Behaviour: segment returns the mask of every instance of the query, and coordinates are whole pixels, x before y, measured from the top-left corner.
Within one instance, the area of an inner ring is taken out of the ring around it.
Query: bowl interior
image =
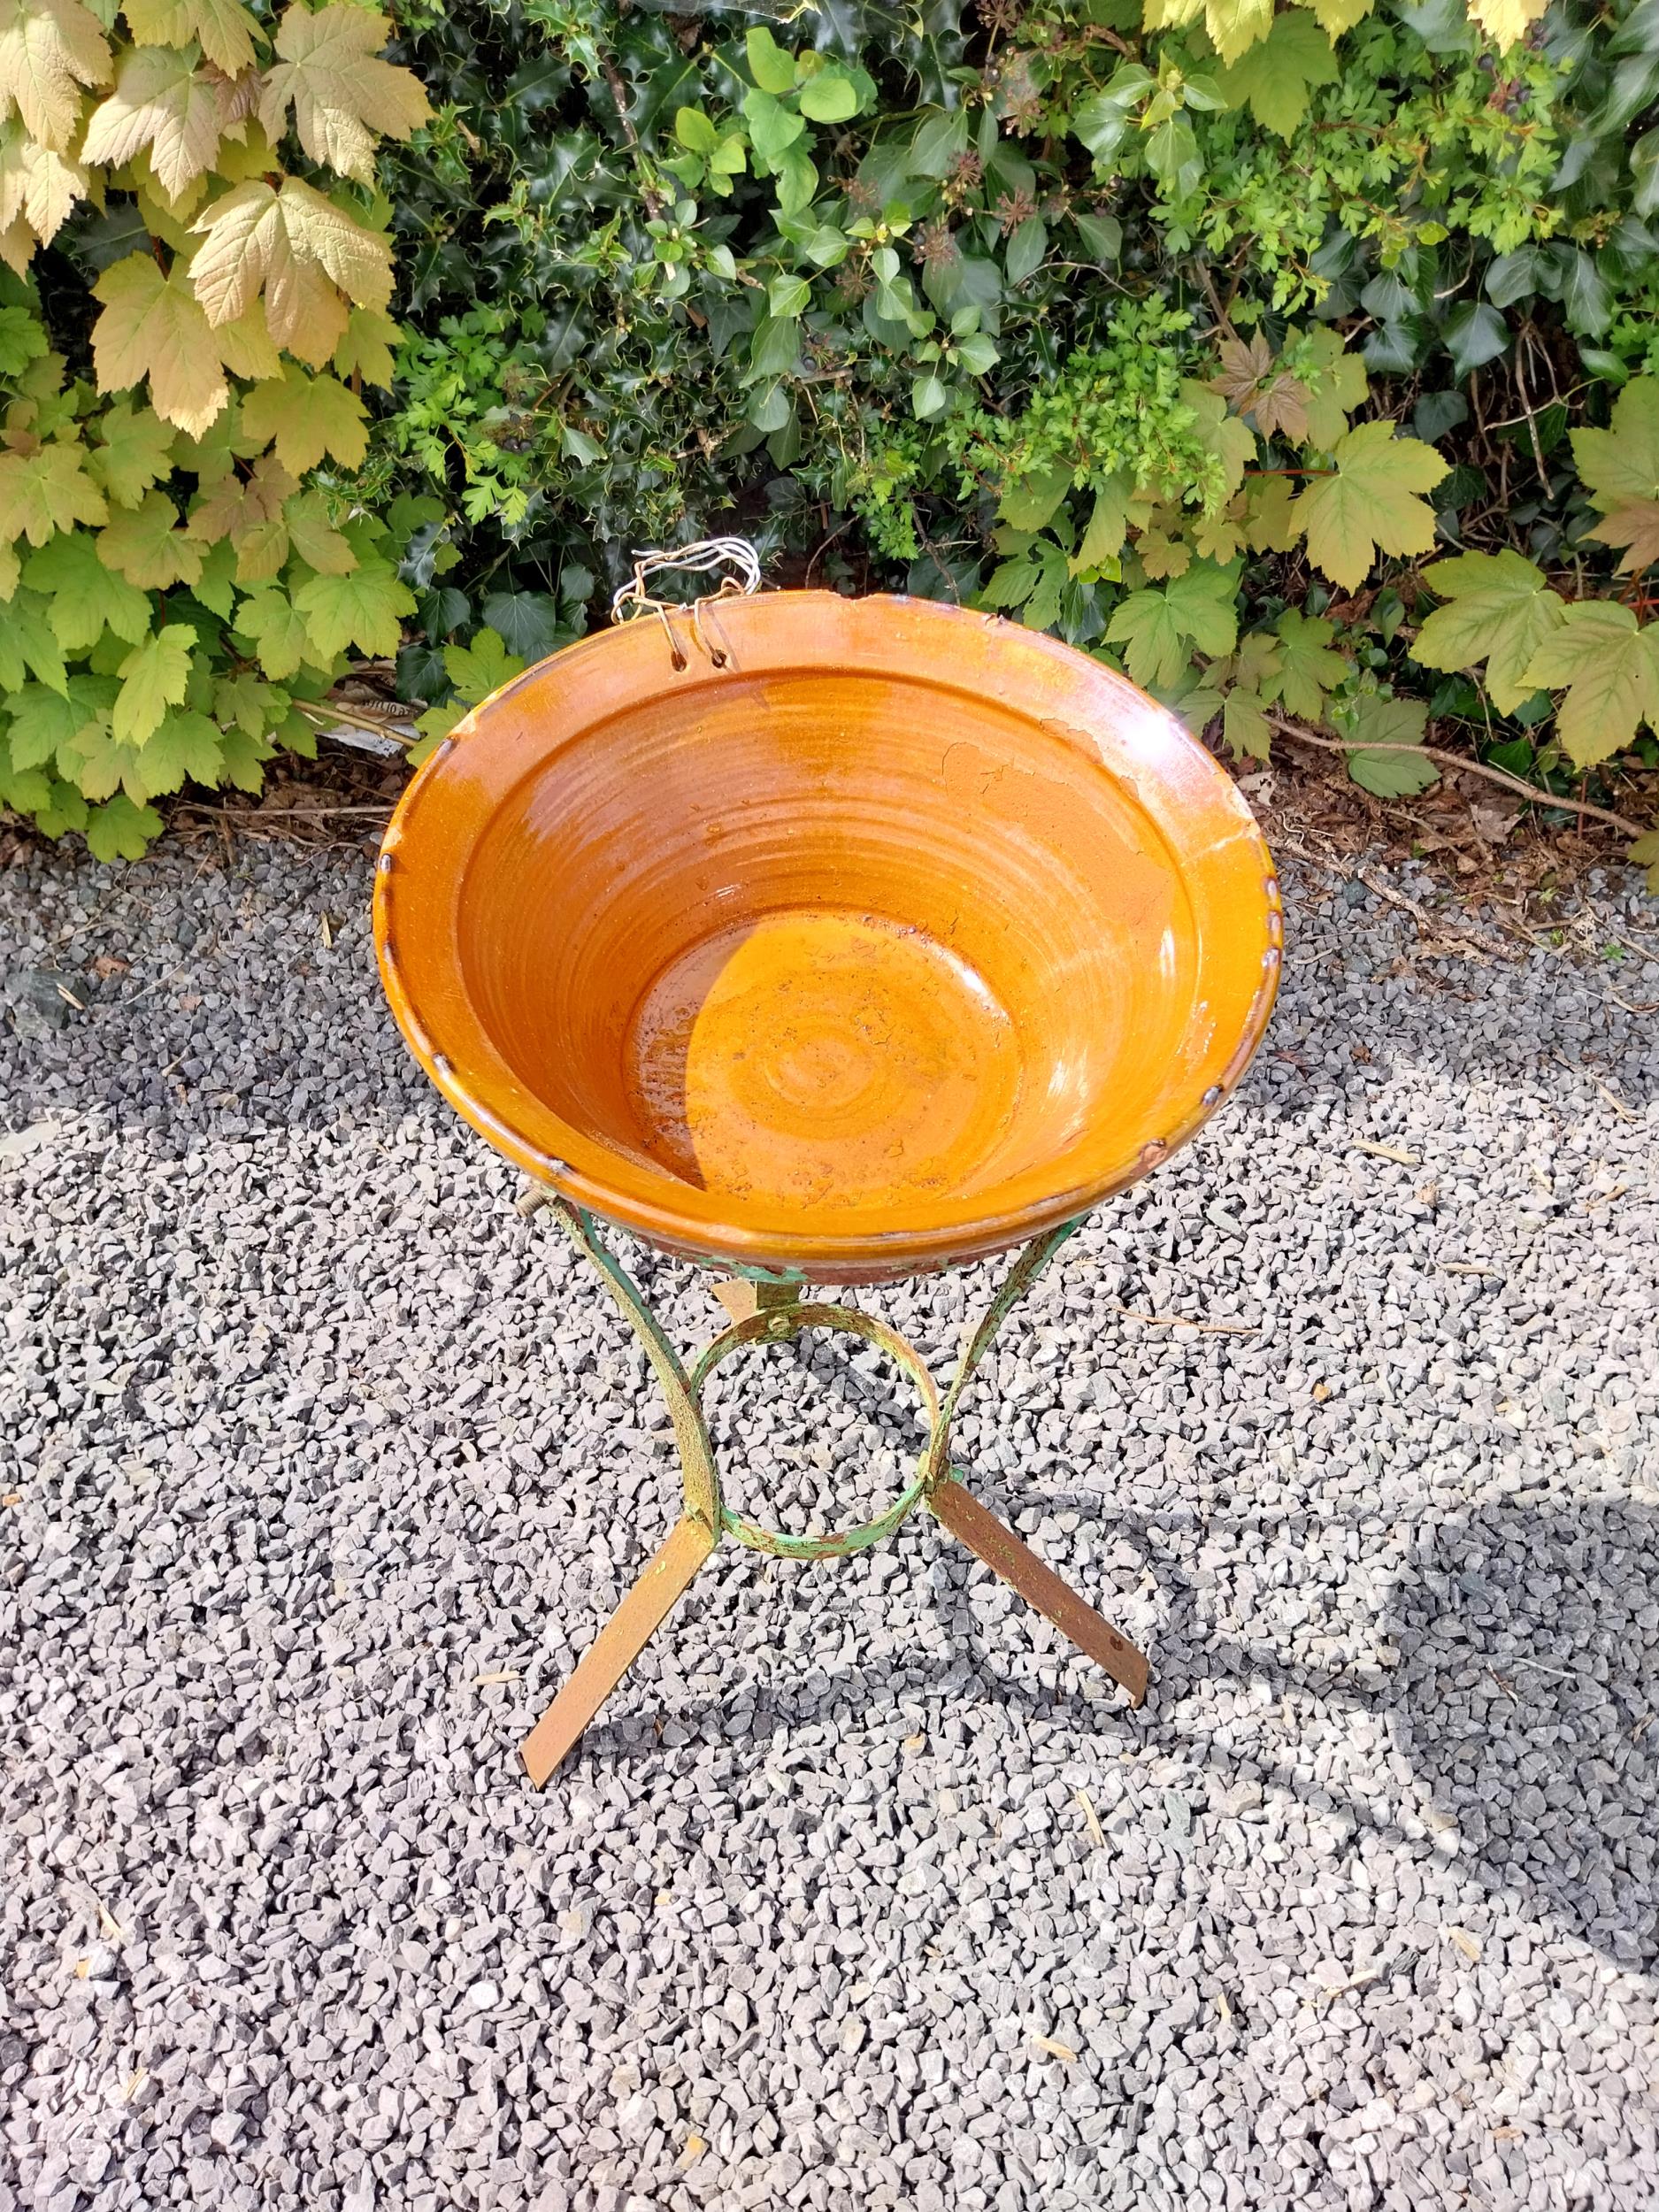
[[[733,680],[710,700],[673,694],[587,730],[525,774],[491,820],[465,872],[460,948],[469,992],[496,1048],[525,1087],[591,1140],[790,1227],[878,1216],[905,1198],[980,1195],[1057,1162],[1113,1125],[1141,1130],[1191,1024],[1197,960],[1191,909],[1161,837],[1131,794],[1058,735],[995,702],[951,695],[917,680],[855,672],[793,672]]]
[[[1087,657],[1003,621],[928,603],[772,593],[719,609],[728,658],[669,653],[658,625],[641,621],[571,648],[476,708],[409,788],[389,830],[376,892],[376,934],[387,989],[411,1045],[457,1107],[508,1155],[583,1203],[678,1251],[840,1281],[869,1279],[993,1251],[1079,1214],[1190,1134],[1240,1071],[1267,1016],[1279,955],[1278,891],[1260,835],[1231,781],[1165,711]]]

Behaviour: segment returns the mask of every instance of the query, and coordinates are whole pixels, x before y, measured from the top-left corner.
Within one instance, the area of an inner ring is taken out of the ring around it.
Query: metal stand
[[[926,1363],[904,1340],[877,1319],[849,1306],[803,1302],[803,1285],[771,1281],[725,1283],[717,1291],[734,1321],[703,1350],[687,1374],[631,1278],[599,1240],[592,1217],[561,1197],[536,1190],[519,1202],[521,1214],[550,1211],[576,1248],[588,1259],[644,1345],[669,1406],[682,1463],[684,1511],[677,1524],[523,1745],[521,1755],[533,1785],[541,1788],[577,1741],[596,1712],[725,1534],[749,1548],[803,1560],[845,1556],[887,1537],[920,1504],[1118,1682],[1135,1707],[1143,1701],[1148,1670],[1145,1655],[1064,1583],[1010,1530],[964,1490],[948,1460],[950,1425],[965,1387],[1006,1315],[1078,1224],[1051,1231],[1026,1246],[966,1347],[942,1403]],[[921,1394],[930,1434],[915,1479],[877,1518],[819,1538],[763,1529],[725,1507],[701,1401],[702,1386],[713,1368],[744,1344],[787,1339],[810,1327],[856,1334],[882,1348],[910,1375]]]

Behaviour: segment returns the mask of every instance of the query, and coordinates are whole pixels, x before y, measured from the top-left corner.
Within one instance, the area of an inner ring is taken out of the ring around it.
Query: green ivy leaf
[[[830,125],[849,120],[858,112],[859,95],[850,77],[831,66],[809,77],[802,87],[798,104],[803,113],[817,123]]]
[[[1419,749],[1426,726],[1427,707],[1421,702],[1367,693],[1354,702],[1351,717],[1355,735],[1367,741],[1367,746],[1348,756],[1349,778],[1376,796],[1392,797],[1410,795],[1430,788],[1438,780],[1438,769]]]
[[[745,95],[742,111],[749,124],[750,142],[758,159],[774,166],[804,134],[806,127],[802,116],[783,105],[763,88]]]
[[[772,95],[786,94],[793,88],[796,77],[795,58],[780,47],[768,28],[756,26],[746,34],[745,50],[751,75],[763,92]]]

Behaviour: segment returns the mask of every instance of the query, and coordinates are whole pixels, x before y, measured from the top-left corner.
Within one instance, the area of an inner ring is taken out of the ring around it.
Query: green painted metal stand
[[[772,1555],[805,1561],[849,1555],[891,1534],[921,1504],[1110,1674],[1139,1706],[1144,1698],[1148,1667],[1143,1654],[1064,1584],[1010,1530],[968,1494],[949,1462],[949,1429],[964,1392],[1006,1315],[1079,1223],[1074,1221],[1038,1238],[1025,1248],[965,1348],[942,1403],[929,1369],[910,1345],[881,1322],[849,1306],[805,1302],[805,1285],[767,1279],[753,1284],[755,1310],[719,1333],[687,1371],[631,1277],[600,1240],[593,1217],[564,1199],[538,1189],[519,1202],[526,1217],[547,1210],[593,1266],[648,1352],[671,1413],[682,1463],[683,1515],[522,1747],[524,1763],[535,1787],[544,1786],[724,1535]],[[701,1401],[703,1385],[716,1366],[746,1344],[788,1340],[805,1328],[856,1334],[887,1351],[917,1384],[930,1430],[916,1477],[874,1519],[818,1537],[766,1530],[726,1507]]]

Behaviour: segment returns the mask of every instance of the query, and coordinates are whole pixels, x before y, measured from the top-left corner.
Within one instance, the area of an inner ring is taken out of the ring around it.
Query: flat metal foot
[[[554,1701],[521,1747],[521,1757],[533,1786],[542,1788],[714,1549],[716,1537],[702,1522],[687,1515],[680,1519],[602,1630]]]
[[[1125,1689],[1133,1707],[1143,1704],[1149,1667],[1145,1655],[1068,1586],[1018,1537],[952,1478],[936,1485],[926,1496],[929,1508],[953,1536],[970,1548]]]

